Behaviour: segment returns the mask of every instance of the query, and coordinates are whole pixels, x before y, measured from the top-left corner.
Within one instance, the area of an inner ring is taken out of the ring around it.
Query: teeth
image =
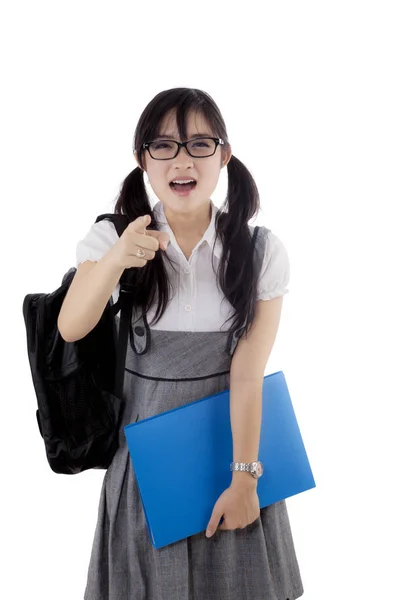
[[[174,181],[171,183],[180,184],[184,184],[194,182],[194,180],[180,180],[178,181]]]

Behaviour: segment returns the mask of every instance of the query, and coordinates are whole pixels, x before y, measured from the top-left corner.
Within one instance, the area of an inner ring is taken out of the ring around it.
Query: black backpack
[[[82,339],[75,342],[66,342],[59,333],[57,323],[59,313],[66,294],[76,272],[72,267],[64,276],[60,287],[51,294],[38,293],[25,296],[23,304],[23,314],[26,328],[28,355],[37,402],[36,416],[40,433],[44,441],[47,459],[52,470],[57,473],[75,474],[91,468],[107,469],[119,447],[119,431],[123,409],[123,383],[128,334],[132,313],[132,299],[133,287],[130,281],[131,269],[125,269],[120,280],[120,297],[115,305],[110,298],[97,326]],[[130,220],[124,215],[105,214],[97,217],[96,222],[107,218],[113,222],[120,237]],[[121,310],[119,332],[117,328],[115,315]]]

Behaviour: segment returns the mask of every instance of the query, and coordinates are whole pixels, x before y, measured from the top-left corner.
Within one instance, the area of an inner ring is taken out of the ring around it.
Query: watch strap
[[[244,463],[232,462],[231,465],[231,471],[244,471],[249,472],[251,471],[251,467],[253,463]],[[256,462],[258,461],[254,461],[252,462]]]

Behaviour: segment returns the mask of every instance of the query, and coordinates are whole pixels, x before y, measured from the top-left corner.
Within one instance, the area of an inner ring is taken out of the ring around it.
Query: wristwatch
[[[250,463],[242,463],[232,462],[230,466],[231,471],[246,471],[250,473],[255,479],[259,479],[263,473],[263,464],[259,461],[255,461]]]

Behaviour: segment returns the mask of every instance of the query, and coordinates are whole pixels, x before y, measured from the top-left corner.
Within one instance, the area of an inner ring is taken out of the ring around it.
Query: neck
[[[202,238],[210,223],[212,211],[211,202],[207,202],[195,210],[187,213],[175,212],[168,207],[164,205],[164,213],[170,227],[177,239],[193,240],[197,242],[198,240]]]

